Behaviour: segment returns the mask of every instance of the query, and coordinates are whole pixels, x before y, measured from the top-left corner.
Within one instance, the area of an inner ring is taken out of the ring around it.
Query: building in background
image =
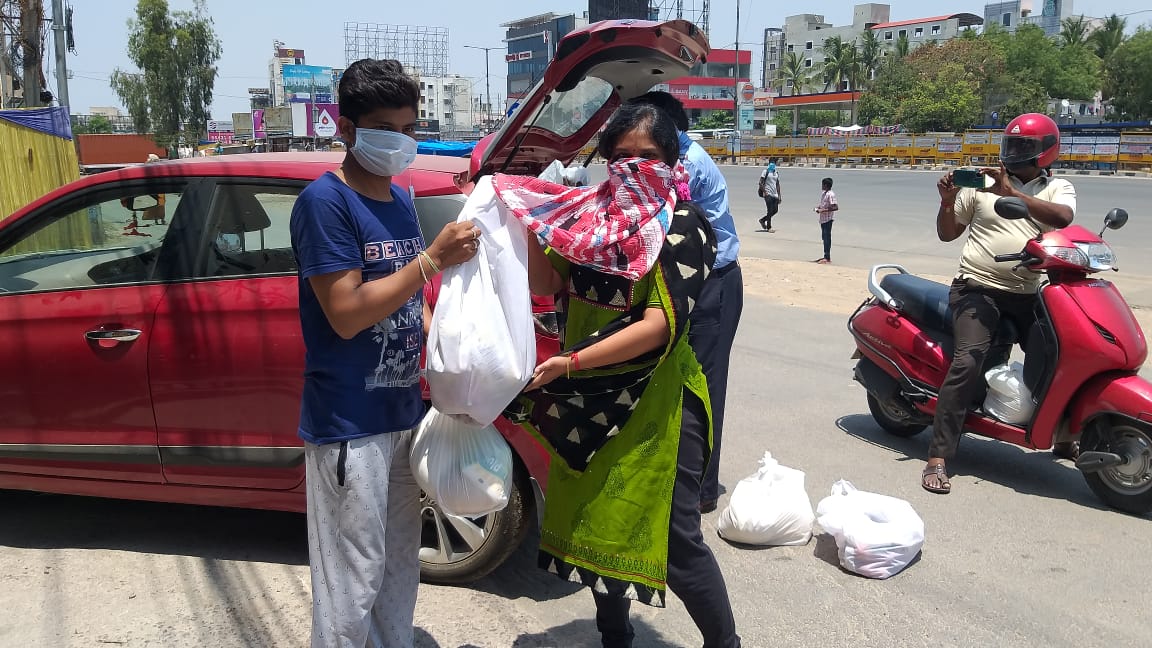
[[[965,29],[978,27],[984,24],[984,19],[977,15],[969,13],[957,13],[948,15],[884,23],[874,26],[870,29],[875,32],[886,49],[885,53],[892,50],[901,37],[907,37],[911,51],[927,42],[942,42],[959,37]]]
[[[846,42],[858,40],[866,30],[890,21],[890,6],[886,4],[868,3],[853,6],[853,24],[837,27],[826,21],[824,15],[812,14],[801,14],[786,17],[782,35],[765,33],[766,48],[770,48],[774,42],[778,50],[778,57],[765,56],[763,76],[766,80],[776,79],[789,53],[796,53],[801,57],[804,67],[814,73],[823,68],[825,59],[823,45],[826,39],[839,37]],[[781,93],[791,94],[791,87],[781,87]]]
[[[782,67],[786,41],[784,28],[770,27],[764,29],[764,34],[762,58],[762,66],[761,87],[766,89],[777,87],[778,70]]]
[[[655,88],[671,93],[683,103],[693,123],[714,112],[733,112],[738,90],[749,84],[752,59],[752,50],[713,49],[707,59],[707,63],[698,62],[686,76]],[[750,95],[747,100],[741,102],[751,108],[752,100]]]
[[[283,65],[306,65],[306,59],[304,49],[287,48],[281,41],[274,41],[274,56],[269,66],[269,75],[271,95],[271,101],[273,105],[282,105],[285,101],[283,85],[279,82],[283,75]]]
[[[1032,24],[1041,28],[1050,37],[1058,37],[1061,31],[1063,20],[1073,16],[1073,0],[1011,0],[1006,2],[989,3],[985,5],[984,12],[985,24],[996,24],[1010,32],[1014,32],[1022,24]]]
[[[472,136],[478,131],[481,119],[480,104],[473,101],[474,83],[471,79],[457,75],[442,77],[420,77],[421,99],[419,115],[420,120],[436,120],[439,124],[439,132],[444,139],[455,139]]]
[[[505,41],[507,45],[507,107],[522,98],[540,81],[547,66],[553,57],[557,42],[567,34],[588,24],[588,18],[582,15],[546,13],[502,24],[506,31]]]

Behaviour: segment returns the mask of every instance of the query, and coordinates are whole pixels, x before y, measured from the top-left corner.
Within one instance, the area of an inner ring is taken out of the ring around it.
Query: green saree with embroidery
[[[670,513],[677,463],[684,391],[689,389],[710,411],[706,381],[687,339],[688,316],[715,258],[715,236],[703,213],[692,203],[680,203],[674,211],[659,257],[651,271],[636,281],[592,270],[549,255],[568,288],[556,301],[564,351],[579,351],[641,319],[646,308],[661,308],[667,317],[671,338],[665,347],[617,365],[575,372],[521,398],[508,410],[511,416],[544,443],[551,458],[541,536],[541,566],[569,581],[580,582],[599,592],[662,607],[666,588]]]

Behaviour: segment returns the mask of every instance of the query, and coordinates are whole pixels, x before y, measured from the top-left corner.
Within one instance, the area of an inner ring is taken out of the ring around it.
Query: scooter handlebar
[[[1002,254],[994,256],[994,261],[1000,262],[1024,261],[1030,258],[1030,255],[1026,252],[1021,252],[1010,254]]]

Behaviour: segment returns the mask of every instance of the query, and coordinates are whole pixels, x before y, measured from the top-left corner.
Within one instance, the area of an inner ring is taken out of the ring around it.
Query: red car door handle
[[[109,342],[113,343],[126,342],[131,342],[140,337],[143,331],[135,329],[122,329],[106,330],[98,329],[85,332],[85,337],[89,340],[99,342]]]

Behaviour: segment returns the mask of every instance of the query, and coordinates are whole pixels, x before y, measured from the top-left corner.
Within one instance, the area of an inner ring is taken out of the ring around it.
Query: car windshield
[[[571,137],[589,122],[594,115],[609,101],[613,92],[613,86],[602,79],[594,77],[587,77],[571,90],[566,92],[553,92],[550,101],[543,106],[533,126],[544,129],[562,137]]]

